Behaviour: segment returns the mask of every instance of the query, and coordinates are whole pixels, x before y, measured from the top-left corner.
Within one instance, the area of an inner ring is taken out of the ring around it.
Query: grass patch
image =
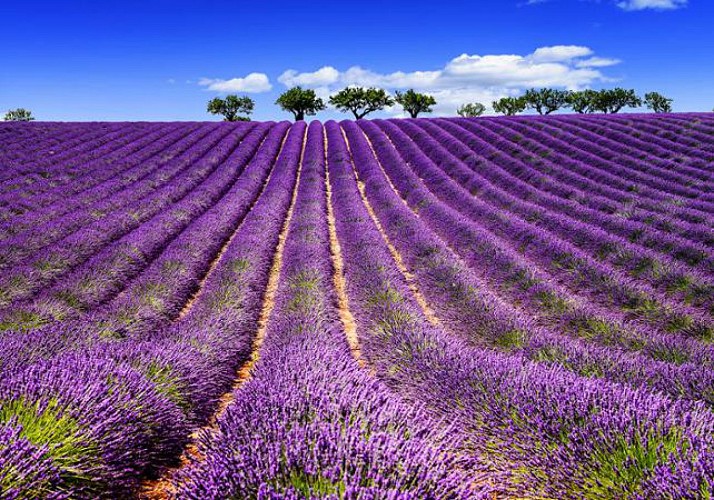
[[[99,459],[99,447],[85,436],[82,428],[77,419],[72,417],[62,408],[56,399],[52,399],[44,405],[38,402],[31,403],[21,398],[8,400],[0,401],[0,422],[6,422],[13,421],[21,425],[22,429],[20,435],[37,447],[47,447],[47,455],[59,469],[63,480],[70,485],[87,485],[95,482],[97,478],[89,478],[82,470],[82,465],[88,461],[95,461]]]
[[[668,462],[671,456],[679,456],[680,449],[687,450],[688,443],[681,430],[674,428],[664,435],[655,435],[651,431],[646,437],[637,436],[632,443],[620,435],[609,448],[596,450],[590,461],[589,470],[585,471],[586,475],[582,483],[582,492],[585,498],[591,499],[612,498],[629,498],[638,494],[641,489],[641,484],[652,472],[656,466]]]
[[[148,364],[139,367],[139,369],[149,380],[155,384],[157,391],[179,407],[187,414],[191,411],[192,406],[186,397],[186,385],[170,366],[161,364],[157,361],[153,361]]]
[[[18,331],[28,331],[43,326],[49,322],[47,319],[34,312],[23,310],[15,310],[7,315],[7,316],[4,320],[0,321],[0,331],[5,331],[9,330]]]
[[[522,330],[513,329],[500,334],[494,341],[494,345],[505,350],[512,350],[524,347],[526,335]]]

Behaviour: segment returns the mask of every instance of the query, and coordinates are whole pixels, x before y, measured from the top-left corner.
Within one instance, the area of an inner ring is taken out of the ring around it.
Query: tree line
[[[612,89],[568,91],[550,88],[530,89],[520,96],[505,97],[493,102],[492,105],[495,112],[510,116],[531,109],[542,115],[547,115],[561,109],[570,108],[576,113],[594,113],[598,112],[611,114],[616,113],[627,107],[634,108],[644,105],[656,113],[671,113],[673,99],[668,98],[657,92],[650,92],[645,94],[644,99],[637,95],[634,89],[617,88]]]
[[[328,103],[343,112],[351,112],[355,119],[362,119],[372,112],[382,110],[395,104],[400,104],[406,113],[415,118],[421,113],[429,113],[436,102],[433,96],[416,92],[412,89],[403,92],[396,91],[394,98],[384,90],[379,88],[347,87],[328,98]],[[326,109],[326,104],[323,99],[317,96],[314,90],[296,86],[288,90],[279,96],[275,103],[283,110],[292,113],[296,121],[304,120],[306,116],[313,116],[318,112]],[[217,97],[208,102],[207,111],[212,114],[222,115],[226,121],[246,121],[254,108],[254,101],[246,96],[228,95],[224,100]]]
[[[568,107],[577,113],[616,113],[627,107],[639,107],[645,105],[656,113],[671,113],[673,100],[655,92],[646,93],[643,100],[633,89],[617,88],[613,89],[570,91],[549,88],[529,89],[523,95],[505,97],[493,102],[492,106],[495,112],[510,116],[531,109],[542,115],[546,115]],[[352,113],[355,119],[363,119],[369,114],[397,104],[412,118],[417,118],[420,113],[430,113],[437,100],[432,96],[410,89],[404,92],[397,91],[394,98],[381,88],[348,87],[329,97],[328,102],[340,111]],[[304,120],[306,116],[312,116],[328,107],[323,99],[317,96],[314,90],[295,86],[279,96],[275,103],[283,110],[292,113],[296,121]],[[248,120],[254,108],[254,101],[246,96],[229,95],[225,99],[215,98],[208,103],[208,113],[223,115],[226,121]],[[480,117],[486,110],[486,105],[475,102],[462,105],[456,111],[460,117]]]
[[[510,116],[532,109],[540,115],[547,115],[562,109],[571,109],[576,113],[616,113],[627,107],[634,108],[644,105],[656,113],[671,113],[673,100],[655,92],[650,92],[641,97],[632,89],[618,88],[613,89],[568,91],[550,88],[530,89],[520,96],[508,96],[492,102],[494,112]],[[364,119],[368,114],[399,104],[412,119],[423,113],[430,113],[437,102],[433,96],[410,89],[404,92],[396,91],[394,98],[382,88],[346,87],[328,98],[328,103],[340,111],[353,114],[355,119]],[[312,116],[328,107],[323,99],[317,96],[314,90],[296,86],[282,93],[275,102],[283,110],[291,113],[296,121],[304,120],[306,116]],[[217,97],[208,101],[207,112],[223,116],[225,121],[249,121],[256,104],[249,96],[229,95],[224,98]],[[475,102],[463,104],[455,111],[461,117],[479,117],[486,111],[486,105]],[[31,112],[21,107],[6,113],[4,121],[28,121],[35,120]]]

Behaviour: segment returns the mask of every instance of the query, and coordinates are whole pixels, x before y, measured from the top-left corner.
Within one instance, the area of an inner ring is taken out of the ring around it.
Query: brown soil
[[[330,252],[334,270],[333,281],[338,300],[337,304],[339,317],[343,324],[348,345],[353,356],[360,367],[366,367],[367,363],[361,354],[361,350],[358,336],[356,323],[349,307],[349,302],[346,290],[346,281],[344,275],[344,263],[342,258],[341,249],[337,236],[334,213],[332,202],[332,191],[327,163],[325,164],[327,207],[327,214],[330,244]],[[325,135],[325,156],[327,162],[327,139]]]
[[[236,228],[227,241],[223,244],[218,253],[209,266],[209,268],[204,276],[200,281],[197,289],[188,299],[179,313],[175,320],[178,321],[184,318],[192,308],[196,301],[202,293],[208,279],[212,274],[225,253],[235,238],[242,224],[242,220]],[[273,170],[271,169],[262,186],[257,196],[250,206],[248,213],[261,197],[271,178]],[[286,132],[281,142],[276,158],[280,155],[288,135]],[[267,135],[262,140],[255,153],[259,152],[267,137]]]
[[[283,255],[287,237],[296,202],[298,189],[300,182],[304,152],[305,140],[304,136],[295,184],[288,212],[280,232],[269,275],[268,283],[263,298],[263,303],[258,322],[258,329],[254,338],[250,358],[238,369],[234,382],[230,391],[223,394],[219,400],[216,410],[206,425],[198,429],[191,434],[191,439],[180,458],[180,464],[175,468],[165,471],[160,479],[143,482],[137,497],[143,500],[164,500],[174,498],[176,493],[175,484],[173,479],[177,473],[195,461],[201,461],[205,459],[197,447],[197,443],[201,436],[216,433],[218,421],[228,407],[235,399],[235,391],[250,379],[252,371],[259,358],[259,352],[264,341],[271,312],[275,306],[275,297],[278,287]],[[225,251],[227,243],[217,258],[216,263]],[[280,150],[282,150],[285,141],[284,137]]]
[[[361,181],[353,163],[353,171],[361,198],[369,214],[387,246],[398,268],[404,277],[411,291],[427,320],[433,325],[439,325],[440,321],[436,314],[430,306],[419,289],[413,274],[407,268],[401,255],[391,242],[372,207],[366,195],[366,189],[363,181]],[[389,179],[380,162],[369,139],[365,136],[375,158],[385,174],[385,178]],[[343,129],[343,136],[348,148],[351,151],[348,139]]]

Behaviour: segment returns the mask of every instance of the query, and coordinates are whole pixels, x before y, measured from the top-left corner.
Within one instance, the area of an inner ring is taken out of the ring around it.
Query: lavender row
[[[31,175],[39,171],[35,168],[36,162],[46,155],[53,155],[84,146],[85,142],[99,140],[110,134],[115,135],[128,132],[132,129],[125,124],[102,124],[92,127],[84,125],[62,126],[58,132],[56,124],[27,124],[6,128],[3,143],[3,155],[10,164],[11,168],[3,173],[0,179],[0,185],[4,187],[16,180],[18,175]],[[61,167],[52,169],[62,172]],[[17,137],[22,134],[22,139]]]
[[[218,139],[211,140],[210,129],[183,138],[177,137],[171,138],[165,142],[161,141],[154,146],[160,151],[164,148],[160,158],[148,156],[131,159],[137,166],[113,179],[96,186],[85,196],[76,195],[70,199],[50,205],[22,220],[14,219],[11,224],[13,236],[0,242],[0,250],[3,256],[0,260],[0,269],[12,265],[19,266],[29,256],[82,228],[87,227],[110,214],[115,215],[122,209],[135,209],[138,203],[169,183],[189,165],[187,157],[180,155],[190,149],[196,155],[196,149],[190,147],[198,144],[207,150],[216,143]]]
[[[15,203],[20,205],[16,209],[32,209],[35,202],[31,196],[40,195],[49,190],[57,191],[61,187],[73,183],[91,170],[91,160],[101,159],[105,155],[137,140],[145,139],[147,134],[156,137],[166,133],[170,126],[159,127],[151,134],[129,127],[101,137],[96,141],[88,140],[75,148],[69,148],[58,153],[53,150],[37,152],[32,164],[34,172],[30,175],[23,175],[21,184],[16,182],[17,188],[25,186],[24,190],[16,189],[3,194],[2,198],[5,203]]]
[[[424,412],[401,403],[382,385],[373,379],[352,359],[334,307],[336,300],[331,283],[332,272],[326,214],[322,126],[314,122],[310,126],[294,212],[284,250],[280,280],[275,299],[275,309],[268,323],[265,340],[249,381],[233,393],[235,398],[218,421],[216,431],[202,434],[199,447],[202,458],[194,460],[176,479],[177,497],[193,499],[249,498],[452,498],[483,498],[488,492],[488,487],[467,491],[467,474],[454,471],[462,464],[447,453],[451,451],[445,436],[431,429],[434,423]],[[478,475],[472,469],[471,480],[478,481]]]
[[[191,190],[204,181],[218,168],[221,158],[214,158],[210,162],[207,157],[214,148],[220,148],[225,158],[234,143],[231,135],[216,131],[208,139],[188,150],[174,165],[183,170],[179,176],[174,178],[172,183],[165,186],[147,199],[140,200],[122,210],[107,214],[94,222],[71,233],[62,239],[36,253],[22,266],[17,266],[2,276],[3,288],[3,305],[32,297],[40,287],[51,283],[83,263],[90,257],[104,250],[111,251],[111,247],[123,238],[127,238],[144,223],[167,216],[162,211],[187,197],[191,199]],[[68,214],[68,219],[72,221],[72,214]],[[12,258],[13,254],[8,254],[6,258]],[[126,194],[131,197],[131,191]]]
[[[31,417],[28,422],[42,421],[46,431],[30,450],[24,451],[21,440],[34,429],[21,430],[12,465],[26,464],[25,469],[15,469],[10,487],[24,494],[28,483],[52,496],[65,494],[73,498],[108,498],[127,497],[138,488],[141,479],[173,464],[188,438],[189,428],[202,423],[214,409],[221,394],[229,388],[237,366],[250,355],[250,345],[280,228],[288,208],[305,126],[297,125],[292,129],[263,196],[258,201],[206,283],[202,293],[189,313],[174,324],[150,334],[117,342],[104,342],[91,325],[55,333],[50,331],[29,333],[38,343],[29,348],[26,335],[12,335],[3,339],[2,356],[8,356],[0,366],[0,394],[11,394],[10,400],[25,402]],[[95,443],[95,448],[79,447],[72,461],[51,453],[51,449],[65,449],[72,444],[71,436],[60,431],[65,423],[73,424],[78,443]],[[38,471],[27,457],[38,448],[45,451],[45,469]],[[0,421],[17,429],[14,411],[9,411]],[[91,397],[101,391],[118,396],[100,401]],[[18,375],[29,366],[36,380]],[[36,373],[47,373],[55,383],[49,383]],[[49,415],[46,401],[54,401],[52,411]],[[89,348],[85,358],[72,352],[83,351]]]
[[[620,269],[661,291],[707,311],[714,305],[714,287],[710,277],[714,271],[714,259],[702,253],[702,249],[680,248],[680,256],[694,258],[694,262],[685,265],[665,254],[657,253],[614,235],[595,225],[574,219],[569,213],[559,213],[542,208],[529,200],[525,201],[495,186],[481,184],[477,175],[444,147],[442,141],[448,141],[448,137],[438,137],[441,141],[436,140],[407,122],[400,122],[396,127],[408,136],[430,159],[434,164],[461,186],[465,194],[473,195],[478,193],[478,197],[494,207],[547,232],[555,237],[567,242],[597,258],[601,263]],[[388,121],[381,125],[391,137],[395,129]]]
[[[578,183],[578,176],[590,180],[587,184],[592,185],[594,180],[598,185],[598,189],[614,200],[633,200],[646,209],[661,212],[672,212],[673,216],[688,222],[699,223],[706,220],[712,208],[706,204],[702,205],[696,200],[683,197],[681,187],[678,183],[661,181],[657,188],[648,185],[636,177],[628,176],[629,169],[620,165],[611,150],[596,146],[585,138],[585,132],[574,135],[550,124],[549,120],[542,120],[532,123],[519,120],[504,120],[510,127],[518,123],[526,126],[526,136],[532,141],[536,141],[542,146],[567,153],[570,158],[568,165],[573,172],[563,171],[562,166],[553,168],[553,172],[557,172],[562,179],[570,183],[572,178]],[[491,121],[492,126],[497,127],[498,123]],[[468,126],[468,123],[457,120],[461,124]]]
[[[338,125],[328,122],[327,127],[335,205],[336,227],[344,257],[350,306],[357,322],[364,354],[374,366],[379,377],[402,396],[425,402],[434,414],[457,424],[467,436],[474,455],[489,460],[494,468],[510,471],[511,479],[502,485],[504,495],[558,498],[663,498],[695,497],[709,491],[714,481],[713,415],[699,404],[671,399],[597,379],[584,379],[557,368],[531,363],[516,355],[507,356],[467,346],[426,322],[361,201]]]
[[[671,235],[641,222],[628,220],[617,216],[602,207],[571,198],[565,199],[545,191],[541,191],[511,174],[501,165],[506,164],[525,170],[529,168],[527,164],[510,156],[503,155],[480,138],[451,123],[447,120],[440,121],[415,123],[432,137],[428,142],[435,140],[451,153],[464,167],[457,167],[456,172],[448,171],[452,175],[458,171],[469,181],[469,191],[476,195],[496,198],[496,194],[504,191],[525,201],[536,204],[543,208],[595,226],[642,247],[654,250],[695,267],[707,259],[714,259],[714,252],[706,242],[696,243],[679,236]],[[474,148],[478,148],[482,154],[494,155],[482,168],[480,165],[480,158],[474,156]],[[426,144],[417,143],[434,159],[439,154],[444,155],[436,148],[425,148]],[[711,233],[712,243],[714,245],[714,233]]]
[[[557,138],[558,131],[547,127],[547,121],[542,120],[532,125],[526,121],[514,120],[490,121],[488,127],[481,126],[477,123],[455,120],[449,121],[475,134],[483,136],[490,144],[506,149],[513,148],[512,142],[527,147],[532,151],[522,158],[530,164],[530,168],[524,168],[521,175],[528,175],[538,182],[538,187],[564,198],[572,198],[579,203],[594,204],[594,208],[625,218],[656,224],[667,232],[675,231],[684,238],[692,231],[707,233],[711,241],[711,230],[703,214],[677,205],[672,200],[654,201],[638,196],[634,185],[620,186],[601,172],[594,169],[591,165],[604,164],[605,169],[610,165],[597,156],[584,153],[578,150],[573,151],[570,143]]]
[[[644,338],[641,349],[652,354],[674,358],[674,354],[682,355],[682,348],[689,348],[702,358],[709,353],[710,360],[697,359],[697,363],[684,363],[680,360],[678,366],[623,352],[610,346],[594,346],[568,338],[543,328],[536,320],[539,303],[524,311],[515,308],[493,293],[490,284],[480,279],[400,199],[392,189],[361,131],[354,123],[346,122],[342,125],[346,133],[359,177],[364,184],[364,191],[387,235],[416,279],[418,285],[446,328],[475,344],[521,354],[532,360],[558,364],[581,375],[597,377],[664,392],[676,397],[705,401],[714,405],[711,389],[714,385],[714,375],[701,361],[713,364],[714,351],[686,341],[677,343],[667,339],[656,344],[651,338]],[[538,292],[542,297],[546,290],[542,286]],[[636,339],[627,338],[631,346]]]
[[[570,292],[497,237],[476,225],[453,208],[441,203],[406,165],[385,136],[374,134],[373,144],[387,174],[391,177],[395,189],[421,220],[457,253],[483,281],[489,284],[489,288],[530,314],[536,323],[549,325],[554,331],[560,331],[604,345],[612,345],[629,350],[639,351],[655,359],[677,363],[691,362],[711,365],[714,355],[714,351],[700,342],[669,332],[658,333],[646,325],[641,326],[625,320],[625,315],[610,308],[600,308]]]
[[[85,199],[93,196],[98,199],[96,191],[101,190],[103,185],[113,182],[119,177],[132,178],[133,172],[144,159],[149,159],[159,153],[158,145],[167,146],[199,130],[192,127],[180,128],[174,127],[164,131],[158,131],[153,134],[144,134],[135,141],[124,143],[117,140],[115,146],[122,146],[112,151],[108,149],[100,148],[105,154],[86,163],[87,171],[77,174],[72,173],[68,178],[71,184],[56,183],[56,186],[42,193],[33,194],[24,208],[25,212],[16,215],[12,222],[18,226],[14,233],[26,226],[28,222],[54,211],[68,211],[60,202],[79,203]],[[52,179],[56,179],[62,176],[53,173]]]
[[[131,231],[102,249],[97,249],[97,239],[112,235],[104,230],[82,230],[74,234],[63,247],[54,251],[55,262],[60,264],[31,281],[27,278],[21,285],[34,291],[46,281],[62,276],[62,280],[50,287],[46,287],[33,299],[22,302],[15,301],[1,312],[3,329],[32,328],[52,320],[62,320],[99,306],[121,291],[131,278],[137,275],[157,257],[165,247],[197,217],[207,210],[230,189],[241,173],[246,163],[257,149],[271,126],[269,122],[254,128],[245,141],[243,147],[236,150],[238,137],[230,136],[212,149],[206,157],[199,159],[192,169],[186,171],[186,176],[158,192],[144,207],[152,218],[142,224],[129,217]],[[270,135],[273,142],[278,144],[284,131],[277,130]],[[118,221],[123,222],[128,217],[120,217]],[[72,270],[65,274],[68,267]]]
[[[51,175],[53,188],[41,193],[33,193],[24,197],[20,211],[17,206],[13,208],[16,215],[2,226],[2,235],[13,235],[33,224],[49,220],[55,212],[64,213],[69,209],[62,204],[63,201],[72,208],[72,203],[79,203],[85,198],[99,199],[102,195],[101,186],[119,176],[132,177],[131,171],[145,158],[151,158],[151,153],[144,152],[147,148],[155,154],[159,152],[156,147],[157,144],[165,146],[188,134],[190,130],[175,129],[139,136],[137,140],[126,143],[116,141],[109,143],[116,148],[113,152],[108,148],[98,148],[100,156],[87,164],[87,171],[77,175],[68,176],[71,184],[57,183],[58,175]]]
[[[43,191],[50,191],[57,186],[67,186],[67,182],[72,179],[71,170],[66,162],[53,163],[42,168],[30,168],[11,167],[16,161],[12,160],[10,154],[3,156],[3,162],[8,178],[1,183],[3,190],[0,194],[0,220],[8,220],[32,209],[35,193],[42,195]],[[43,158],[54,156],[54,151],[50,149],[46,152],[25,155],[26,161],[31,161],[32,167],[36,166],[41,160],[35,156]],[[113,134],[106,134],[103,138],[115,137],[122,134],[118,131]]]
[[[608,139],[597,143],[605,146],[619,144],[618,150],[637,160],[646,160],[647,163],[659,167],[652,172],[665,177],[671,177],[675,182],[682,181],[700,190],[711,183],[712,177],[708,167],[708,162],[714,161],[714,143],[711,136],[699,134],[695,131],[669,123],[663,128],[664,122],[643,120],[614,120],[607,122],[607,127],[601,122],[581,119],[554,122],[570,126],[572,131],[585,130]],[[647,168],[642,162],[634,161],[633,168]],[[689,141],[694,135],[699,140]]]
[[[110,337],[136,336],[156,328],[177,317],[210,269],[212,263],[226,243],[238,233],[241,224],[256,202],[270,178],[270,173],[283,146],[268,136],[264,147],[260,148],[228,192],[207,211],[195,220],[163,250],[161,254],[114,299],[91,315],[95,323],[101,325],[102,335]],[[289,150],[296,150],[299,137],[293,135],[285,146]],[[272,189],[287,189],[273,182]],[[276,134],[285,133],[280,127],[276,127]]]
[[[444,203],[464,214],[487,231],[497,235],[542,269],[568,283],[569,288],[579,287],[578,292],[604,307],[617,306],[633,317],[673,332],[680,332],[698,338],[710,338],[714,330],[710,324],[711,318],[688,306],[675,303],[645,284],[614,271],[572,245],[557,239],[541,229],[511,218],[501,210],[496,210],[463,190],[427,158],[411,141],[396,134],[392,138],[401,154],[406,156],[404,161]],[[379,137],[375,124],[367,122],[362,125],[366,133],[376,141]]]
[[[555,126],[574,134],[583,135],[592,140],[597,147],[610,148],[617,152],[618,161],[624,166],[655,178],[681,185],[698,193],[690,192],[691,197],[712,201],[707,196],[707,185],[711,185],[711,173],[707,172],[706,145],[701,145],[697,148],[686,147],[663,137],[664,131],[648,125],[646,120],[639,121],[636,126],[610,121],[605,127],[603,122],[576,118],[567,120],[559,119],[550,122]],[[673,130],[673,134],[679,136]]]
[[[680,174],[676,176],[644,163],[649,155],[642,153],[640,158],[634,158],[628,155],[625,145],[601,137],[587,129],[577,127],[573,130],[568,120],[556,119],[551,121],[540,121],[549,129],[555,129],[559,138],[567,140],[571,144],[571,148],[576,148],[584,153],[593,155],[608,163],[608,167],[602,172],[620,184],[628,183],[636,188],[638,196],[659,200],[675,197],[691,208],[709,213],[714,207],[704,199],[700,199],[703,193],[693,187],[688,186],[683,180],[688,177]]]
[[[566,198],[626,221],[637,222],[653,228],[662,233],[675,235],[680,238],[704,245],[709,248],[714,247],[714,231],[705,223],[706,219],[687,210],[681,211],[679,207],[668,203],[654,205],[647,203],[631,194],[629,198],[622,198],[617,203],[601,195],[608,195],[608,187],[594,183],[582,183],[571,177],[562,183],[542,177],[543,184],[538,187],[562,198]],[[532,153],[541,157],[536,161],[532,155],[525,158],[534,168],[524,168],[525,172],[535,173],[535,169],[542,169],[540,165],[545,165],[551,171],[560,167],[574,165],[570,157],[543,145],[544,137],[525,138],[520,144],[529,148]],[[507,129],[530,133],[519,121],[503,121]],[[676,218],[678,212],[682,213],[682,217]],[[548,161],[542,158],[548,156]],[[534,136],[538,133],[532,132]],[[494,130],[499,128],[494,126]]]

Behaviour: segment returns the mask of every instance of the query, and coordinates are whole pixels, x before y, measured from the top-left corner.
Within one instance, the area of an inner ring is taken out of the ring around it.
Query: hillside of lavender
[[[338,122],[0,123],[0,499],[502,499],[709,499],[714,490],[714,113],[688,113],[363,120]]]

